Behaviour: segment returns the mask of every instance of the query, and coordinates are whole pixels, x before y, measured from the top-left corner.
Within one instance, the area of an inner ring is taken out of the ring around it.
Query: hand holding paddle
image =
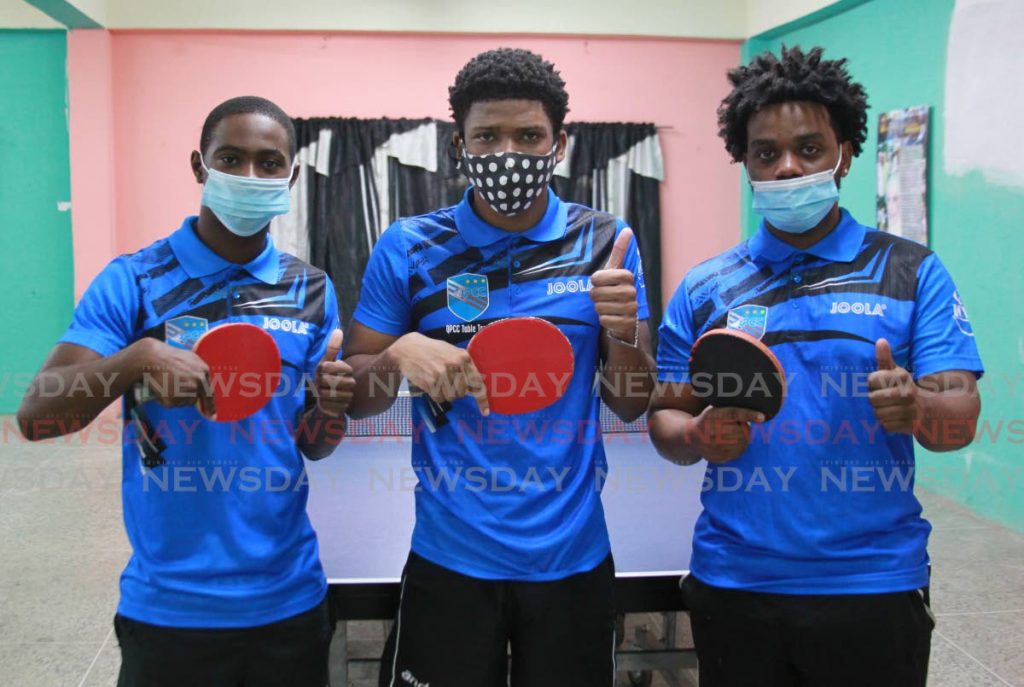
[[[146,400],[152,400],[164,407],[180,407],[194,405],[201,402],[204,407],[213,408],[214,403],[209,382],[209,365],[192,351],[174,347],[156,339],[148,339],[142,379],[142,394]]]
[[[878,369],[868,377],[869,401],[873,408],[876,417],[886,432],[912,434],[923,414],[918,388],[909,372],[896,364],[888,341],[884,338],[876,341],[875,347]]]
[[[414,332],[401,337],[391,347],[390,352],[397,362],[401,373],[408,381],[411,386],[423,391],[438,404],[445,404],[471,394],[476,401],[481,413],[486,416],[490,412],[487,394],[481,376],[468,352],[449,343],[433,339]]]
[[[591,286],[590,297],[594,303],[601,327],[615,340],[628,345],[635,345],[637,336],[637,316],[638,308],[634,274],[629,270],[623,268],[625,257],[630,243],[633,239],[633,231],[628,227],[623,229],[615,239],[609,259],[604,268],[591,275]]]
[[[496,321],[483,327],[473,336],[465,350],[418,334],[406,335],[392,346],[402,373],[413,387],[426,392],[428,397],[426,422],[431,431],[447,424],[446,414],[452,400],[472,394],[484,416],[493,412],[508,415],[536,412],[550,406],[562,397],[573,376],[574,356],[570,340],[555,326],[542,318],[518,317]]]
[[[191,352],[160,343],[156,348],[157,353],[144,376],[141,393],[136,396],[139,402],[155,400],[167,407],[196,404],[200,413],[209,419],[224,422],[237,421],[253,415],[267,404],[280,382],[281,358],[275,341],[268,332],[252,324],[234,322],[216,326],[198,338]]]
[[[700,453],[709,463],[720,464],[734,460],[742,455],[748,447],[750,438],[749,423],[760,423],[765,421],[764,415],[758,411],[733,407],[716,407],[708,406],[695,418],[694,427],[688,438],[689,443],[698,449]]]
[[[320,411],[329,417],[339,417],[345,413],[351,401],[355,385],[352,368],[346,363],[336,359],[343,345],[343,331],[336,328],[330,335],[325,355],[316,368],[314,382],[314,391]]]
[[[696,417],[687,441],[698,449],[709,463],[724,463],[738,458],[748,447],[750,438],[749,423],[761,423],[772,418],[780,411],[786,395],[786,378],[779,359],[761,341],[743,331],[732,329],[713,329],[704,334],[694,343],[690,359],[690,384],[694,395],[708,406]]]

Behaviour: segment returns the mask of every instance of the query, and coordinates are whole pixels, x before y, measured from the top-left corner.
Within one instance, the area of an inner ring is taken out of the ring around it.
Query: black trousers
[[[333,618],[326,599],[309,611],[266,625],[248,628],[214,629],[173,628],[142,623],[117,614],[114,623],[123,658],[117,687],[325,687],[328,683],[328,652],[334,629]]]
[[[379,685],[383,687],[507,687],[613,687],[615,637],[614,566],[610,556],[593,570],[550,582],[493,581],[468,577],[432,563],[411,553],[403,574],[401,604],[383,654]]]
[[[690,575],[682,583],[683,598],[690,611],[691,624],[698,656],[700,687],[925,687],[934,619],[930,609],[927,589],[885,594],[818,596],[779,595],[724,589],[707,585]]]

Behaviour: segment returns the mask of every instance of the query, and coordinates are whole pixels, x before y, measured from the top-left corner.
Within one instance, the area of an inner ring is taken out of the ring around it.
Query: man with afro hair
[[[762,54],[728,74],[734,88],[719,107],[720,134],[732,159],[743,164],[762,223],[754,237],[690,270],[671,301],[659,333],[658,378],[650,419],[651,438],[664,458],[685,466],[706,459],[702,512],[696,525],[690,573],[682,584],[699,659],[701,687],[775,687],[818,686],[925,687],[933,619],[929,606],[928,524],[913,493],[914,440],[931,451],[952,451],[972,441],[980,407],[976,381],[983,371],[966,312],[950,276],[934,253],[923,246],[862,225],[838,204],[839,184],[866,140],[867,103],[864,88],[852,80],[844,60],[825,60],[821,48]],[[723,327],[741,330],[769,345],[786,370],[788,393],[780,413],[772,419],[738,407],[711,407],[691,383],[688,360],[693,343],[706,331]]]
[[[411,454],[420,481],[415,494],[417,516],[396,619],[382,662],[380,685],[433,685],[449,687],[611,687],[614,678],[615,614],[613,599],[614,571],[600,493],[606,457],[600,435],[599,410],[601,399],[623,420],[634,420],[647,410],[653,371],[642,268],[631,230],[614,216],[559,199],[548,186],[556,164],[564,158],[567,139],[563,124],[569,105],[564,83],[552,64],[526,49],[497,49],[475,56],[458,74],[448,93],[456,130],[452,141],[470,186],[459,205],[399,221],[384,232],[369,261],[345,354],[357,380],[351,415],[364,416],[383,412],[393,401],[401,377],[426,394],[414,399],[415,435]],[[575,367],[562,398],[546,409],[520,415],[491,414],[481,378],[465,348],[472,335],[491,322],[515,316],[541,317],[558,326],[574,347]],[[445,425],[432,418],[435,431],[421,430],[433,402],[450,405]]]

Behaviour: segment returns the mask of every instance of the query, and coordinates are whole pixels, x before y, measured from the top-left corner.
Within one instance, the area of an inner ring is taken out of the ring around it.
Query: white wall
[[[0,4],[0,28],[9,29],[54,29],[63,27],[47,15],[23,0],[3,0]]]
[[[753,36],[775,27],[797,19],[835,3],[837,0],[745,0],[747,20],[745,37]]]
[[[68,0],[73,5],[102,26],[112,29],[201,29],[416,32],[570,34],[658,36],[721,39],[744,39],[832,4],[834,0],[612,0],[354,0],[215,0]],[[0,28],[60,28],[57,23],[23,0],[1,0],[0,5]]]
[[[270,2],[263,0],[174,0],[108,0],[107,27],[116,29],[175,28],[187,29],[408,31],[431,32],[630,35],[741,39],[746,36],[746,0],[574,0],[295,0],[291,2]],[[88,14],[84,6],[103,0],[71,0]]]
[[[106,27],[109,20],[109,0],[67,0],[73,5],[90,18],[102,26]],[[138,0],[137,4],[144,6],[152,5],[175,4],[172,2],[153,2],[149,0]]]

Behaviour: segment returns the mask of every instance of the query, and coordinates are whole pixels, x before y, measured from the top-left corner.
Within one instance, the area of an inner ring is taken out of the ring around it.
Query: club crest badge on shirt
[[[489,284],[487,276],[477,274],[467,273],[447,278],[447,296],[448,308],[454,315],[467,322],[477,318],[486,311],[489,305]]]
[[[181,316],[168,320],[164,323],[165,335],[165,342],[169,345],[186,350],[191,350],[198,339],[209,330],[209,324],[207,319],[193,316]]]
[[[766,330],[768,311],[767,307],[756,305],[747,305],[737,308],[733,308],[728,312],[727,321],[727,328],[742,331],[758,339],[762,338]]]

